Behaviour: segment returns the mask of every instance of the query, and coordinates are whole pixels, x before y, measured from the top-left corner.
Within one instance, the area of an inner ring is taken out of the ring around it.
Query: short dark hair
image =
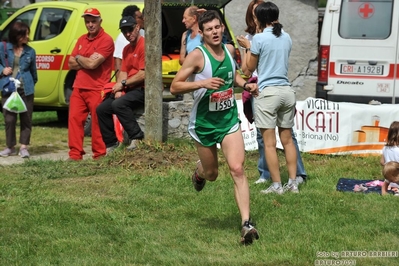
[[[131,16],[135,18],[136,16],[135,12],[140,11],[140,8],[138,6],[134,5],[129,5],[124,8],[121,16],[123,17],[127,16]]]
[[[19,40],[21,37],[25,37],[30,31],[30,30],[29,26],[25,23],[21,21],[15,21],[17,22],[13,23],[9,31],[8,36],[8,40],[11,44],[16,45],[17,45]]]
[[[272,31],[275,36],[278,37],[281,35],[282,29],[283,28],[282,24],[278,22],[279,16],[279,10],[276,4],[275,4],[271,2],[266,2],[259,4],[255,9],[255,14],[261,29],[263,30],[269,24],[273,26],[273,30]]]
[[[199,28],[202,32],[203,30],[203,26],[204,24],[209,22],[215,19],[218,19],[222,25],[222,21],[217,11],[213,10],[209,10],[200,15],[198,20]]]

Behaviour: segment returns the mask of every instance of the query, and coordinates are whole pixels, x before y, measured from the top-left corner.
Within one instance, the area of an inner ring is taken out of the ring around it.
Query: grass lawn
[[[346,193],[335,191],[338,178],[375,179],[381,178],[381,168],[378,157],[326,156],[302,154],[310,181],[300,186],[300,194],[266,195],[258,193],[268,185],[255,185],[258,175],[256,165],[258,152],[248,152],[245,165],[251,191],[251,212],[261,238],[250,246],[239,246],[240,218],[233,196],[233,186],[224,158],[220,156],[220,176],[216,182],[208,182],[203,191],[199,193],[193,189],[190,177],[195,166],[196,154],[193,144],[188,140],[172,140],[165,144],[142,143],[136,151],[131,153],[121,152],[96,161],[90,159],[79,162],[33,160],[17,165],[0,167],[0,265],[326,265],[331,260],[342,265],[398,265],[399,239],[399,197],[389,196],[383,197],[378,194]],[[39,143],[48,143],[41,134],[35,134],[39,127],[47,128],[46,122],[35,123],[32,138],[32,148],[40,149]],[[287,177],[283,154],[279,152],[284,182]],[[66,134],[66,128],[58,127],[53,133]],[[374,251],[394,251],[390,253],[371,253]],[[0,133],[0,139],[4,137],[4,133]]]

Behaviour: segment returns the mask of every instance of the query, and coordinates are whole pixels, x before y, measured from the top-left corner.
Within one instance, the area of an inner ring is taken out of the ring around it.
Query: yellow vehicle
[[[6,40],[11,24],[19,19],[30,25],[30,46],[35,49],[37,55],[36,64],[38,71],[38,81],[35,87],[34,104],[34,110],[56,110],[60,119],[67,118],[69,101],[76,72],[68,69],[68,59],[78,38],[83,34],[87,32],[81,16],[86,8],[94,7],[100,10],[103,20],[102,25],[106,32],[115,39],[119,33],[119,22],[123,8],[129,5],[137,5],[142,11],[144,7],[144,1],[76,1],[46,1],[25,6],[17,11],[0,26],[0,39]],[[169,89],[170,84],[179,68],[178,59],[182,33],[186,30],[182,22],[183,12],[191,3],[187,4],[176,1],[170,1],[164,0],[162,6],[162,23],[163,79],[165,92]],[[189,1],[202,8],[218,10],[223,18],[223,7],[232,0],[213,1],[209,0]],[[235,42],[234,35],[227,29],[225,34],[229,42]],[[225,21],[226,29],[230,26]],[[238,51],[237,60],[241,59]]]

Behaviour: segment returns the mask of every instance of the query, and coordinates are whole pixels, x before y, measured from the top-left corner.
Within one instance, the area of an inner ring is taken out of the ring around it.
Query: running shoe
[[[195,189],[195,190],[199,192],[200,191],[203,189],[206,183],[206,180],[200,177],[197,172],[198,168],[199,167],[197,167],[192,176],[192,182]],[[199,161],[198,160],[197,165],[201,162]]]
[[[255,184],[259,184],[263,183],[268,182],[268,179],[263,178],[259,178],[256,182],[255,180]]]
[[[260,191],[262,194],[271,194],[273,193],[278,194],[280,195],[284,193],[283,187],[279,186],[281,187],[275,188],[273,184],[268,188]]]
[[[283,186],[283,188],[284,192],[288,192],[287,191],[294,193],[299,193],[299,191],[298,186],[296,181],[294,182],[289,185],[288,183]]]
[[[248,245],[252,244],[254,239],[258,240],[259,239],[259,235],[258,232],[254,226],[254,224],[249,220],[250,221],[245,221],[242,227],[241,232],[241,238],[240,243],[244,245]]]

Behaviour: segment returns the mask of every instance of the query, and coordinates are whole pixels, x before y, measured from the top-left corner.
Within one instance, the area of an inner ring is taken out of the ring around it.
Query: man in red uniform
[[[97,117],[96,112],[96,108],[102,102],[101,93],[105,84],[109,82],[113,65],[113,60],[112,56],[114,48],[114,43],[112,37],[105,32],[101,25],[102,21],[100,12],[95,8],[87,8],[82,16],[84,20],[88,33],[83,35],[79,38],[69,59],[68,64],[69,68],[78,71],[73,86],[73,91],[70,99],[68,128],[69,158],[73,160],[81,160],[86,152],[83,150],[84,132],[84,126],[87,115],[91,112],[92,134],[92,150],[94,159],[106,155],[106,148],[102,139]]]
[[[97,115],[103,139],[109,153],[118,146],[117,138],[115,133],[113,119],[112,115],[115,114],[118,118],[129,138],[129,145],[126,150],[132,150],[136,148],[137,140],[143,139],[144,135],[134,116],[133,109],[144,106],[144,98],[145,94],[144,90],[145,68],[145,53],[144,38],[139,34],[140,26],[132,16],[122,17],[120,24],[120,28],[125,37],[130,43],[124,47],[122,54],[122,59],[121,70],[116,83],[112,89],[112,93],[97,107]],[[121,94],[124,90],[124,95]]]

